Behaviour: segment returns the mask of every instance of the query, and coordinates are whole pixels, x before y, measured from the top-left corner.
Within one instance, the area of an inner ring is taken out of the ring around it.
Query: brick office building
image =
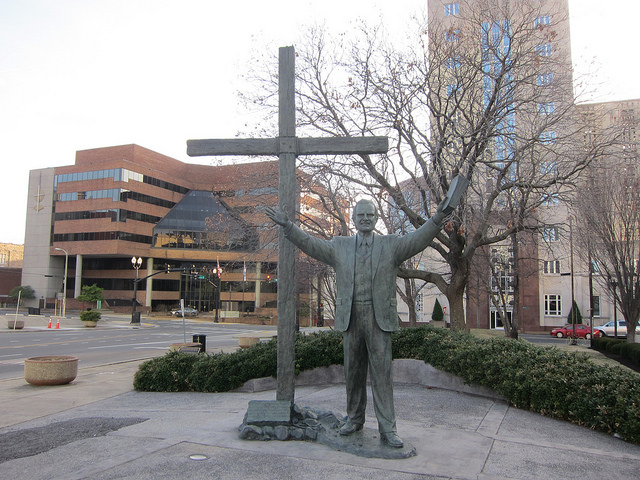
[[[65,267],[67,263],[67,307],[71,308],[83,285],[96,284],[104,289],[104,296],[111,308],[131,306],[134,280],[164,271],[167,265],[189,271],[155,275],[139,282],[136,297],[141,309],[161,311],[177,306],[181,298],[200,311],[210,311],[218,306],[221,316],[237,316],[239,312],[271,313],[276,301],[277,232],[263,212],[264,206],[276,205],[278,162],[272,161],[215,167],[185,163],[136,145],[126,145],[78,151],[74,165],[32,170],[30,174],[22,284],[32,286],[37,294],[32,306],[51,306],[61,298]],[[218,278],[212,273],[219,265],[222,270],[219,301],[216,296]],[[132,266],[132,257],[144,259],[138,271]]]

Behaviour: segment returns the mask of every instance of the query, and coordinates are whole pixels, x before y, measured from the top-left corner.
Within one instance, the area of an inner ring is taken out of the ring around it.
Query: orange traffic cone
[[[50,317],[48,324],[48,327],[47,327],[49,330],[52,326],[52,321]]]
[[[60,321],[58,317],[56,324],[56,327],[54,328],[59,329],[60,327]]]

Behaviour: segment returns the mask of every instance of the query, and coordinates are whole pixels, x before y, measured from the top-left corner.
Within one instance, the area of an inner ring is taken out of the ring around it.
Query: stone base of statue
[[[405,441],[403,448],[393,448],[383,443],[377,430],[365,428],[349,436],[344,436],[339,434],[340,427],[345,423],[346,418],[340,418],[331,412],[307,407],[302,408],[296,405],[281,401],[250,401],[243,423],[239,428],[240,438],[247,440],[254,440],[265,441],[271,440],[286,441],[292,440],[317,442],[336,450],[368,458],[399,459],[409,458],[417,455],[415,448]]]

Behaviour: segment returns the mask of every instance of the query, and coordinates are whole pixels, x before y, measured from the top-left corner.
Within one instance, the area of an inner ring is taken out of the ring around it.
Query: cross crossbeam
[[[320,154],[328,155],[349,154],[374,154],[388,151],[388,137],[349,137],[315,138],[279,137],[268,139],[257,139],[253,138],[245,139],[188,140],[187,155],[192,156],[260,155],[267,156],[278,156],[282,153],[293,153],[297,156]]]

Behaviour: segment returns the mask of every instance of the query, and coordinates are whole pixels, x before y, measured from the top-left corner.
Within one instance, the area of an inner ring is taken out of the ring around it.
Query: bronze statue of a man
[[[444,218],[454,209],[467,184],[463,177],[459,182],[455,181],[446,198],[438,207],[437,212],[418,229],[404,236],[390,235],[375,235],[374,230],[378,217],[375,205],[371,200],[361,200],[355,206],[352,217],[357,230],[357,236],[338,236],[330,240],[320,239],[307,234],[291,222],[285,212],[271,208],[266,209],[267,215],[276,223],[284,228],[285,237],[307,254],[333,267],[336,274],[337,297],[334,322],[335,328],[343,332],[348,421],[340,429],[340,435],[350,435],[362,429],[364,423],[367,398],[366,384],[368,369],[370,374],[374,406],[382,441],[392,447],[402,448],[404,444],[397,434],[394,405],[393,401],[391,332],[399,329],[396,294],[396,280],[398,268],[403,261],[417,255],[429,245],[441,229]]]

